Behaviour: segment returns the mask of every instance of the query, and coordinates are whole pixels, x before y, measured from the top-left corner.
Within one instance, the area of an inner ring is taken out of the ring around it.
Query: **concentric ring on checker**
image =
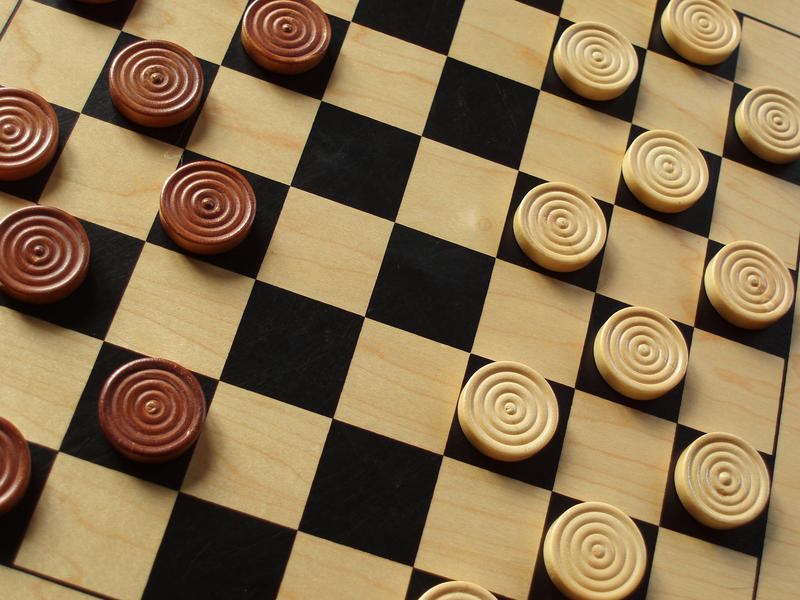
[[[142,462],[162,462],[175,458],[187,450],[197,440],[206,414],[204,395],[199,383],[192,373],[175,363],[164,359],[144,358],[132,361],[117,369],[107,380],[102,389],[98,404],[98,412],[101,425],[109,442],[121,453],[131,459]]]
[[[605,24],[592,22],[580,22],[572,25],[564,31],[554,49],[553,61],[556,72],[565,85],[578,95],[594,100],[610,100],[623,94],[634,80],[638,71],[638,58],[632,44],[619,32]]]
[[[472,375],[460,393],[457,414],[460,425],[467,439],[479,450],[491,458],[503,461],[519,461],[530,457],[543,448],[552,438],[557,428],[559,413],[557,400],[548,382],[535,370],[523,364],[510,361],[500,361],[491,363],[481,368]]]
[[[0,416],[0,515],[4,514],[16,506],[24,496],[29,484],[31,472],[31,459],[28,444],[19,430],[9,421]]]
[[[768,247],[754,241],[737,241],[726,245],[712,258],[705,270],[704,281],[706,293],[711,303],[720,315],[732,324],[748,329],[760,329],[772,324],[785,315],[791,307],[794,296],[794,286],[790,273],[779,257]]]
[[[668,318],[659,312],[646,307],[627,307],[616,312],[605,322],[596,335],[593,348],[596,365],[603,379],[616,391],[630,398],[638,400],[649,400],[662,396],[675,387],[684,377],[688,363],[688,347],[678,327]]]
[[[321,62],[328,48],[331,37],[331,28],[327,15],[311,0],[257,0],[249,5],[242,20],[241,33],[242,44],[249,56],[265,69],[283,74],[296,74],[309,70]]]
[[[718,432],[705,434],[690,444],[681,454],[676,464],[674,476],[677,493],[686,510],[697,520],[706,526],[718,529],[730,529],[749,523],[761,514],[767,503],[770,491],[769,474],[762,458],[754,448],[744,440],[732,434]]]
[[[619,600],[626,597],[636,589],[644,575],[647,563],[647,550],[641,533],[631,518],[614,506],[600,502],[585,502],[572,507],[560,515],[548,529],[543,546],[543,556],[546,569],[550,578],[562,593],[575,600]]]
[[[734,122],[739,137],[749,150],[766,161],[779,164],[789,163],[800,157],[800,100],[788,92],[774,87],[758,87],[747,93],[735,111]]]
[[[51,105],[43,98],[32,91],[16,88],[0,88],[0,180],[5,181],[19,180],[31,176],[40,171],[53,159],[58,147],[59,129],[57,116]]]
[[[129,45],[114,57],[109,72],[109,89],[112,101],[121,113],[133,122],[149,127],[167,127],[181,122],[190,117],[200,105],[203,89],[203,75],[201,67],[196,58],[184,48],[171,42],[158,40],[143,40]]]
[[[90,248],[89,241],[83,228],[76,218],[55,207],[31,206],[16,210],[0,221],[0,286],[5,293],[19,301],[37,304],[52,303],[63,299],[75,291],[84,280],[88,271]]]
[[[256,206],[255,193],[246,178],[233,167],[214,161],[198,161],[184,165],[171,174],[162,187],[159,215],[163,227],[173,241],[186,250],[200,254],[214,254],[228,251],[241,243],[248,234],[255,218]]]
[[[709,180],[708,166],[702,154],[688,139],[674,132],[663,130],[652,130],[639,135],[632,143],[625,154],[622,165],[623,177],[627,186],[638,200],[654,210],[669,213],[681,212],[691,206],[705,193]]]
[[[482,587],[470,582],[460,581],[450,581],[436,585],[425,592],[418,600],[497,600],[494,595]]]
[[[542,267],[559,272],[575,271],[588,265],[597,255],[605,243],[607,230],[604,216],[601,209],[591,196],[571,184],[551,182],[539,185],[526,194],[515,213],[513,221],[513,230],[518,244],[531,259]]]
[[[741,26],[735,13],[722,0],[671,0],[661,16],[661,28],[665,39],[675,52],[689,61],[702,65],[713,65],[721,63],[738,47],[741,37]]]

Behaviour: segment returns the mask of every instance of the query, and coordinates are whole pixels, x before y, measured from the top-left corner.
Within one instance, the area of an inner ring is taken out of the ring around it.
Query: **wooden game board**
[[[101,7],[65,0],[2,0],[2,19],[10,18],[0,42],[0,84],[34,89],[54,105],[61,124],[60,151],[52,166],[28,181],[0,185],[0,216],[32,202],[64,208],[81,220],[93,245],[89,277],[77,294],[56,306],[29,308],[0,295],[0,414],[16,424],[30,442],[35,469],[25,502],[0,520],[0,598],[327,598],[412,599],[444,579],[467,579],[514,600],[558,597],[543,568],[540,546],[549,523],[577,501],[604,500],[633,516],[646,539],[650,567],[634,598],[791,599],[800,590],[800,366],[798,317],[791,314],[763,332],[746,332],[727,325],[711,308],[701,284],[704,265],[727,242],[749,238],[772,246],[797,278],[800,164],[774,168],[754,158],[735,136],[731,113],[750,87],[776,84],[800,95],[800,6],[792,0],[730,0],[744,24],[740,50],[715,69],[689,66],[666,46],[657,24],[664,0],[321,0],[334,30],[328,56],[316,70],[294,78],[267,75],[244,55],[237,30],[246,0],[121,0]],[[197,373],[211,409],[194,452],[162,467],[135,465],[111,450],[95,417],[98,391],[111,370],[137,355],[169,357]],[[557,435],[544,451],[522,464],[502,464],[483,457],[469,445],[453,417],[460,386],[476,368],[499,358],[525,362],[551,381],[562,410]],[[252,234],[239,249],[217,258],[188,257],[169,241],[156,218],[160,185],[179,164],[204,156],[240,168],[258,193],[258,213]],[[677,500],[671,474],[678,453],[703,432],[718,430],[739,434],[761,451],[774,479],[769,513],[741,530],[715,532],[694,523]],[[156,132],[136,127],[116,113],[107,92],[108,57],[137,38],[164,38],[187,47],[203,63],[206,97],[198,114],[183,125]],[[688,376],[676,390],[652,402],[627,401],[601,380],[590,353],[595,332],[613,311],[630,304],[651,306],[675,320],[691,347]],[[532,265],[515,244],[509,217],[530,187],[551,179],[577,184],[597,199],[609,223],[608,243],[599,257],[580,273],[555,276]],[[712,174],[708,192],[692,209],[672,217],[652,213],[634,199],[619,178],[622,156],[631,139],[653,127],[672,129],[689,137],[703,152]],[[557,80],[550,57],[553,42],[570,21],[601,20],[621,30],[637,47],[640,74],[626,95],[607,103],[582,102]]]

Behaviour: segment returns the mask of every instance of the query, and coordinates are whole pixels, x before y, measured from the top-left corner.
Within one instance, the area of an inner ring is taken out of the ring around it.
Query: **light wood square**
[[[541,93],[538,99],[531,128],[520,167],[522,171],[548,181],[558,181],[574,184],[594,197],[613,203],[615,199],[622,161],[625,152],[631,124],[584,106],[547,93]]]
[[[700,330],[695,330],[692,340],[692,345],[681,408],[679,421],[695,429],[706,432],[723,431],[740,436],[762,451],[772,454],[782,382],[784,360],[780,358]]]
[[[0,589],[13,591],[15,600],[90,600],[94,597],[49,581],[12,568],[0,566]]]
[[[172,0],[166,3],[155,0],[137,0],[125,24],[124,30],[145,39],[163,39],[181,45],[194,55],[217,64],[221,63],[230,44],[248,0],[214,0],[210,2],[199,2],[195,0]]]
[[[497,252],[517,174],[515,170],[422,137],[396,221],[410,227],[493,256]]]
[[[365,314],[388,242],[392,228],[392,222],[294,188],[290,188],[266,255],[259,272],[258,279],[361,315]]]
[[[493,360],[511,360],[527,364],[547,378],[569,386],[575,383],[593,301],[594,293],[497,259],[493,272],[472,352]]]
[[[724,244],[739,240],[750,240],[759,242],[771,248],[783,260],[787,267],[794,268],[797,258],[798,239],[800,235],[800,213],[797,209],[797,199],[800,195],[800,187],[785,181],[727,159],[723,159],[715,201],[710,233],[711,238]]]
[[[226,68],[220,67],[188,144],[190,150],[286,184],[291,182],[316,114],[320,101],[279,86]]]
[[[421,135],[434,97],[445,60],[445,56],[399,39],[359,25],[351,23],[326,90],[324,100],[340,107]]]
[[[220,382],[182,487],[183,492],[293,529],[298,527],[330,424],[330,419],[278,401]]]
[[[0,44],[0,81],[6,86],[25,88],[36,92],[51,102],[79,112],[84,105],[99,75],[118,36],[118,31],[97,23],[33,1],[22,2]]]
[[[700,148],[722,156],[730,103],[733,86],[732,82],[679,61],[648,51],[646,55],[633,123],[647,129],[667,129],[684,135]]]
[[[513,0],[466,0],[462,9],[458,25],[449,52],[449,56],[483,69],[536,88],[541,86],[553,38],[558,20],[557,16]]]
[[[631,516],[655,524],[659,524],[675,430],[675,424],[636,410],[577,390],[574,396],[555,483],[554,491],[585,501],[603,501],[615,505]]]
[[[331,600],[349,600],[355,598],[374,600],[396,600],[405,596],[411,574],[411,567],[307,534],[298,531],[279,591],[278,600],[304,600],[312,598]]]
[[[251,291],[254,280],[162,248],[146,243],[128,285],[106,339],[110,342],[146,355],[170,359],[191,370],[216,378],[220,375]]]
[[[11,15],[16,5],[18,4],[18,0],[0,0],[0,26],[4,25],[8,19]]]
[[[800,7],[795,0],[770,0],[766,2],[763,0],[726,0],[726,3],[732,8],[741,12],[788,30],[800,35]]]
[[[166,179],[176,168],[181,154],[180,149],[153,139],[81,114],[50,178],[39,204],[58,207],[78,217],[141,239],[146,238],[158,213],[161,187]]]
[[[330,15],[336,16],[346,20],[352,20],[358,0],[319,0],[317,3],[323,11]]]
[[[55,449],[59,448],[100,348],[101,341],[36,319],[0,306],[0,362],[3,366],[0,381],[0,414],[15,424],[27,440]]]
[[[34,206],[35,204],[31,202],[23,200],[15,196],[14,196],[0,192],[0,219],[1,219],[18,209],[28,206]]]
[[[442,463],[414,567],[453,579],[470,581],[507,597],[520,600],[527,598],[551,492],[445,457]]]
[[[614,210],[608,235],[603,264],[598,285],[598,292],[631,305],[639,305],[655,309],[669,317],[690,325],[694,323],[697,301],[702,280],[706,247],[707,243],[705,238],[617,206]]]
[[[658,535],[649,583],[647,596],[648,600],[704,600],[718,597],[724,589],[725,600],[749,600],[752,596],[752,592],[756,577],[757,559],[741,553],[666,529],[660,528]]]
[[[565,0],[560,13],[562,17],[574,22],[589,21],[601,22],[616,29],[631,42],[643,48],[647,48],[653,22],[656,4],[656,0],[604,0],[600,3],[596,0]]]
[[[337,419],[437,453],[443,453],[448,436],[468,358],[468,353],[368,319],[364,323],[336,411]]]
[[[749,88],[764,86],[776,86],[782,88],[800,98],[800,85],[796,73],[796,65],[800,63],[800,38],[749,18],[744,18],[735,80],[739,83]],[[800,6],[793,4],[793,10],[800,15]],[[783,26],[783,19],[778,24]],[[773,4],[774,2],[759,4]]]
[[[54,463],[14,564],[52,578],[67,581],[82,588],[124,600],[140,598],[145,586],[178,492],[60,453]]]

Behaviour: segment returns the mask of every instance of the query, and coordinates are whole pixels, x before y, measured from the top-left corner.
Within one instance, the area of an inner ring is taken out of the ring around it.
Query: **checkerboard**
[[[33,89],[53,104],[62,127],[58,155],[47,170],[25,181],[0,184],[0,216],[31,203],[60,207],[81,219],[93,247],[88,278],[76,294],[56,305],[32,308],[0,294],[0,414],[15,423],[30,442],[34,475],[24,502],[0,520],[0,594],[5,598],[153,598],[412,599],[446,578],[474,581],[506,600],[559,598],[543,567],[541,544],[549,523],[577,501],[606,500],[632,516],[647,542],[648,570],[633,598],[794,599],[800,586],[800,480],[793,462],[800,451],[800,342],[795,311],[764,331],[743,331],[725,323],[712,308],[702,286],[703,267],[724,244],[741,238],[767,243],[798,279],[800,162],[778,168],[747,152],[733,129],[733,111],[750,87],[775,84],[800,95],[800,7],[792,0],[729,0],[743,23],[742,46],[721,65],[705,69],[686,63],[667,47],[658,25],[666,0],[321,0],[334,32],[328,54],[316,69],[294,77],[267,74],[244,54],[237,29],[247,0],[121,0],[102,6],[66,0],[1,0],[0,84]],[[193,451],[165,465],[140,465],[121,457],[105,442],[95,410],[105,377],[126,361],[145,355],[169,358],[196,372],[210,406],[203,432]],[[549,379],[561,407],[557,433],[544,451],[521,463],[497,463],[471,448],[454,417],[459,390],[467,377],[491,360],[526,362]],[[205,157],[239,168],[255,189],[259,204],[252,232],[240,248],[219,257],[188,256],[168,239],[157,216],[160,186],[178,165]],[[743,436],[762,453],[774,481],[770,508],[753,524],[728,532],[706,529],[691,518],[677,499],[671,472],[681,451],[702,433],[720,430]],[[595,334],[607,317],[627,304],[654,307],[675,321],[691,349],[686,380],[661,399],[639,403],[617,395],[600,377],[590,351]],[[188,122],[163,130],[142,129],[123,118],[110,102],[107,81],[110,56],[140,38],[166,39],[184,46],[200,59],[205,78],[203,104]],[[608,223],[608,242],[587,268],[572,274],[548,273],[527,259],[514,240],[510,219],[526,191],[546,180],[578,185],[597,200]],[[708,162],[711,184],[696,206],[675,216],[654,213],[635,200],[620,178],[621,156],[637,134],[654,127],[675,130],[695,142]],[[565,89],[552,68],[552,45],[571,21],[608,22],[635,43],[640,69],[631,89],[613,102],[587,102]]]

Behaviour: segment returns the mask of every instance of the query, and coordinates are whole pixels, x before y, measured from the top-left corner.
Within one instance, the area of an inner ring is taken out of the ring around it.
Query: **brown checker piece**
[[[63,130],[55,163],[30,181],[0,185],[0,216],[35,202],[64,209],[82,221],[93,245],[89,276],[75,297],[53,307],[29,308],[0,295],[0,415],[14,422],[32,446],[33,475],[26,499],[0,521],[0,589],[14,597],[81,598],[237,597],[413,599],[444,579],[471,579],[503,599],[558,598],[544,570],[540,547],[549,523],[575,502],[604,499],[631,515],[645,536],[651,564],[635,598],[711,598],[724,587],[731,598],[790,599],[800,585],[800,484],[794,462],[800,447],[800,318],[791,314],[764,333],[744,334],[716,318],[702,289],[703,266],[724,243],[747,238],[771,245],[797,278],[800,166],[775,169],[748,156],[732,134],[730,110],[751,87],[776,83],[800,94],[800,82],[791,66],[800,60],[800,10],[792,0],[731,0],[743,23],[742,47],[720,67],[696,69],[663,47],[656,30],[663,0],[512,0],[415,3],[415,13],[390,0],[323,0],[334,34],[327,58],[311,72],[292,78],[265,74],[241,50],[237,31],[247,0],[122,0],[103,6],[60,0],[0,1],[0,69],[0,84],[31,88],[55,106]],[[96,397],[107,374],[138,356],[159,356],[179,362],[198,376],[209,404],[207,422],[193,451],[165,466],[135,465],[113,452],[96,422]],[[467,443],[454,417],[460,386],[483,363],[502,359],[527,362],[552,382],[562,417],[551,445],[531,460],[508,466],[483,457]],[[679,451],[703,432],[725,430],[747,438],[765,457],[774,481],[769,513],[735,535],[718,534],[693,523],[678,502],[670,477]],[[243,246],[219,257],[191,256],[173,244],[158,223],[158,195],[162,182],[180,163],[215,159],[239,168],[257,192],[257,219]],[[146,38],[172,40],[200,59],[208,83],[200,110],[184,127],[156,133],[130,124],[104,102],[103,82],[112,48]],[[666,397],[647,403],[628,402],[605,385],[591,361],[592,336],[610,313],[631,303],[652,306],[676,321],[691,347],[687,379]],[[554,275],[532,264],[515,244],[509,218],[526,191],[551,179],[577,184],[597,199],[608,221],[608,243],[599,257],[579,273]],[[620,161],[631,138],[649,128],[674,128],[702,148],[713,180],[707,195],[687,214],[664,217],[637,204],[619,177]],[[553,80],[551,50],[558,31],[578,20],[606,21],[630,37],[644,62],[631,93],[609,104],[582,102]]]

